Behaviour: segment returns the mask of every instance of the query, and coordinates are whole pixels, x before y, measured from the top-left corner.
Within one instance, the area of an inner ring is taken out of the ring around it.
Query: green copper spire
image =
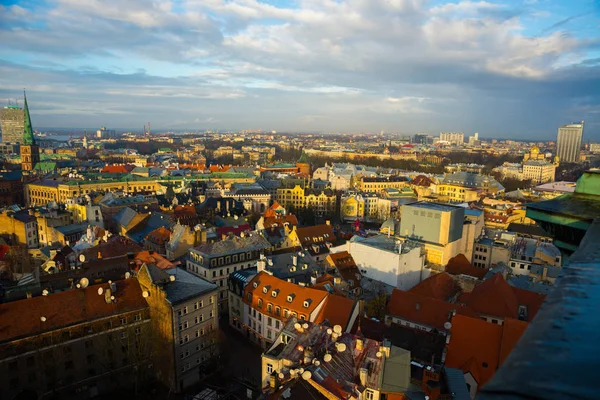
[[[21,144],[28,145],[35,145],[35,140],[29,112],[27,100],[26,95],[24,90],[24,130],[23,143]]]
[[[307,155],[303,150],[301,156],[298,160],[297,163],[303,163],[310,164],[310,160]]]

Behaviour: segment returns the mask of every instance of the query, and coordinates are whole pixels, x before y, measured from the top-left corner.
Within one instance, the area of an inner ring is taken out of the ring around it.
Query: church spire
[[[33,132],[27,100],[25,90],[24,91],[24,127],[23,144],[28,145],[35,145],[35,140]]]

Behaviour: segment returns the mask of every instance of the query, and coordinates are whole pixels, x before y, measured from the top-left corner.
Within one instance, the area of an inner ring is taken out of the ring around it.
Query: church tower
[[[20,147],[22,169],[24,173],[32,173],[36,165],[40,160],[39,146],[35,142],[26,95],[24,91],[24,130],[23,141]]]

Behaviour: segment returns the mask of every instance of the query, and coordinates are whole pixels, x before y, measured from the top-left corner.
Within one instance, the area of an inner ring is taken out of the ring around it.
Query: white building
[[[366,238],[355,236],[343,245],[331,249],[331,252],[348,251],[352,256],[356,264],[363,275],[369,278],[380,281],[402,290],[409,290],[429,276],[429,270],[425,270],[425,253],[424,248],[413,241],[401,241],[395,238],[384,235],[379,235]]]

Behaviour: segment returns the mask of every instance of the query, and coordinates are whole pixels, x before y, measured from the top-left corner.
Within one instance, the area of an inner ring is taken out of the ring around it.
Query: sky
[[[518,0],[491,1],[393,0],[51,0],[1,0],[0,5],[0,106],[12,99],[22,99],[22,89],[26,89],[34,127],[106,127],[139,130],[149,121],[154,131],[190,129],[256,129],[301,132],[385,132],[437,134],[441,131],[479,132],[480,136],[548,140],[555,138],[558,125],[585,120],[584,140],[600,140],[600,0]]]

